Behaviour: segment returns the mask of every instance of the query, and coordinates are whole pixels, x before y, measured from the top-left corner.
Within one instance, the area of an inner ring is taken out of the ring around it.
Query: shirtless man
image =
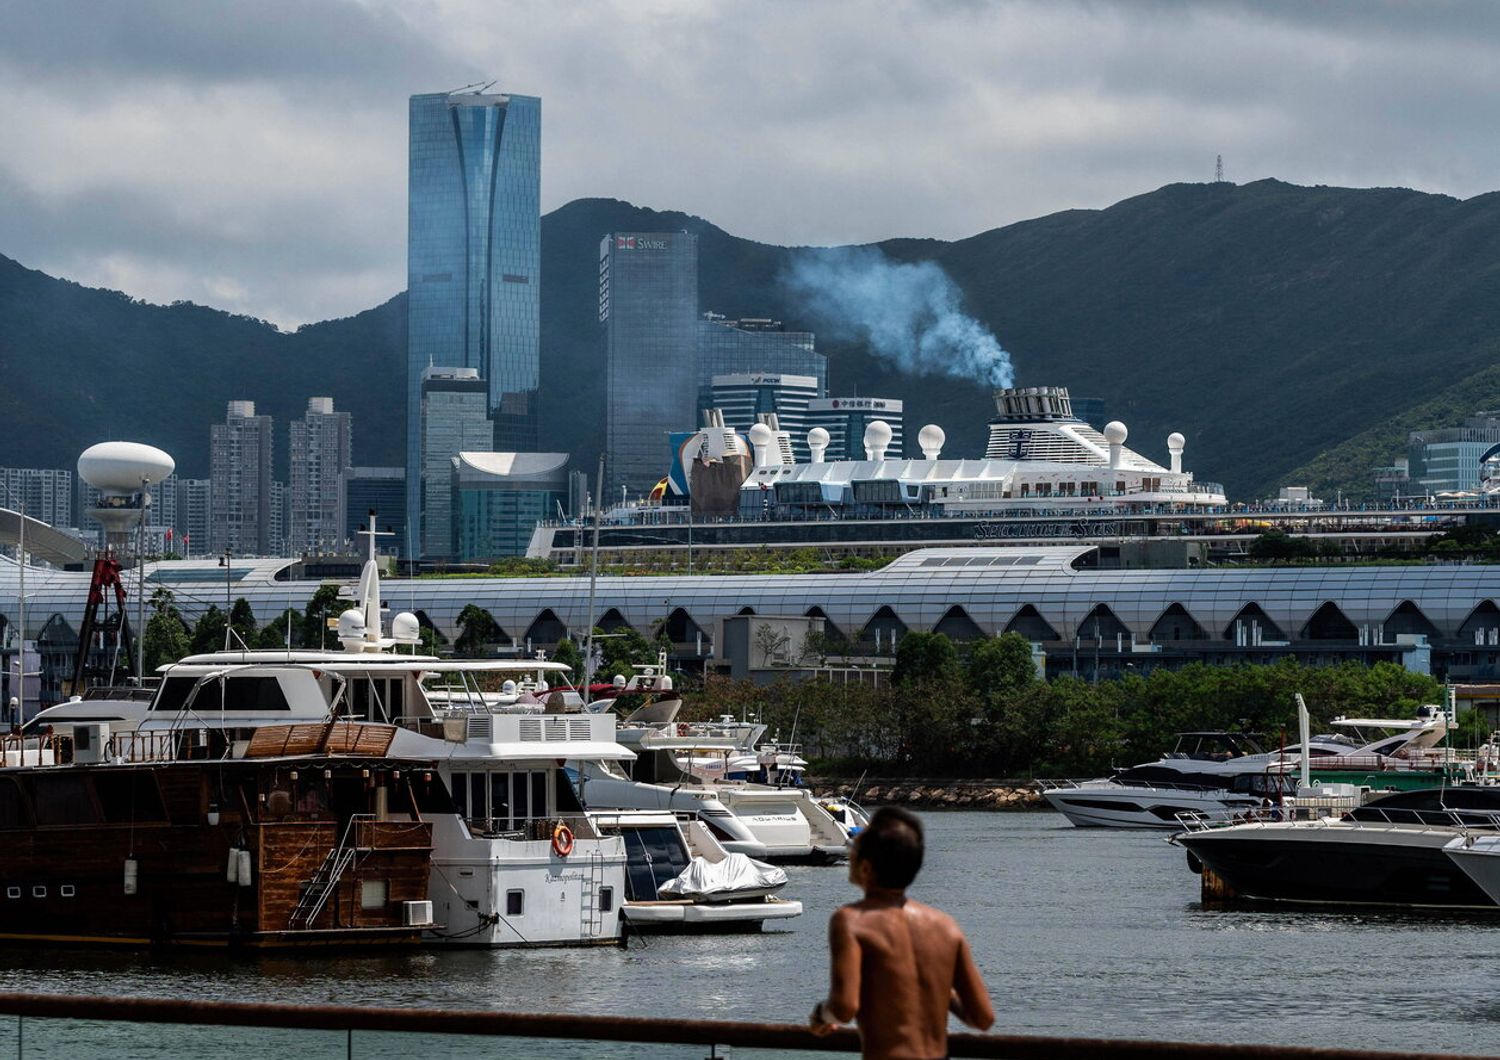
[[[889,807],[880,809],[856,839],[849,863],[849,880],[864,891],[864,900],[839,908],[830,920],[831,982],[829,997],[815,1008],[810,1019],[814,1034],[828,1035],[840,1024],[857,1018],[865,1058],[869,1060],[933,1060],[947,1055],[947,1017],[950,1012],[975,1029],[986,1030],[995,1022],[991,1002],[964,935],[949,915],[907,897],[905,891],[920,869],[924,854],[922,826],[915,814]]]

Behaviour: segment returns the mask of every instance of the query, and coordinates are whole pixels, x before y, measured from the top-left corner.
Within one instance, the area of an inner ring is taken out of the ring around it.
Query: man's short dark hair
[[[856,854],[871,865],[875,881],[881,888],[904,889],[915,879],[923,863],[924,849],[923,829],[919,817],[904,809],[890,806],[878,809],[866,827],[856,837]]]

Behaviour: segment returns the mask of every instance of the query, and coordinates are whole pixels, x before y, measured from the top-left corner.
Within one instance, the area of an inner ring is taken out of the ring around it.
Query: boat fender
[[[565,823],[559,822],[553,831],[551,843],[554,852],[559,856],[565,858],[571,854],[574,848],[574,836],[571,830]]]

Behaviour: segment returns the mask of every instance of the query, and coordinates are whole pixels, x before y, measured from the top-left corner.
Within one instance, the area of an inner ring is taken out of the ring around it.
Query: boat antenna
[[[788,754],[794,754],[796,745],[795,739],[798,725],[800,718],[801,705],[799,704],[794,714],[794,718],[788,743]],[[783,780],[779,776],[778,781],[778,786],[784,786]]]
[[[601,452],[599,457],[596,478],[596,488],[593,500],[593,527],[589,584],[587,628],[584,661],[584,686],[582,699],[586,708],[590,703],[595,664],[594,655],[594,641],[596,594],[599,560],[600,513],[606,460],[605,453]]]
[[[1294,696],[1298,711],[1299,735],[1301,743],[1300,752],[1300,783],[1303,788],[1310,787],[1310,753],[1309,749],[1310,735],[1310,717],[1302,694],[1298,691]]]

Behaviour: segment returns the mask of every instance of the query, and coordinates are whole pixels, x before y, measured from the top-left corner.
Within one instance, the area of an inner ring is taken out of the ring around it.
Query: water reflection
[[[1492,1051],[1500,1015],[1495,958],[1500,918],[1319,910],[1207,909],[1197,903],[1197,882],[1179,851],[1153,833],[1075,830],[1053,814],[927,814],[931,851],[916,894],[951,911],[970,934],[977,958],[996,996],[1000,1030],[1015,1033],[1467,1051]],[[309,957],[45,950],[0,951],[0,990],[38,990],[318,1004],[337,1003],[800,1021],[824,989],[826,916],[853,894],[840,868],[796,867],[786,893],[803,901],[807,914],[765,935],[650,938],[622,950],[422,951],[404,954]],[[166,1039],[157,1039],[132,1056],[165,1056]],[[435,1046],[430,1055],[463,1055],[464,1051]],[[1330,1024],[1329,1012],[1359,1014]],[[256,1054],[236,1047],[237,1060]]]

